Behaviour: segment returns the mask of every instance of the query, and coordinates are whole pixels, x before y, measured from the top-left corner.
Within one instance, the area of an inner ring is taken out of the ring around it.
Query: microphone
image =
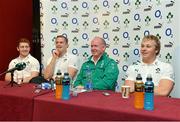
[[[25,69],[26,65],[26,63],[22,62],[17,64],[16,64],[14,68],[7,70],[6,73],[15,71],[16,70],[20,71],[24,69]]]

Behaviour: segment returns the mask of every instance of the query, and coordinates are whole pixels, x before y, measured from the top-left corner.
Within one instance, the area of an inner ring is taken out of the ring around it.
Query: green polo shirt
[[[87,83],[86,76],[87,69],[91,70],[92,81],[93,85],[93,89],[104,90],[114,90],[115,88],[115,84],[118,78],[119,72],[119,70],[116,62],[112,59],[108,57],[107,53],[104,53],[101,57],[96,64],[95,66],[94,62],[90,59],[92,59],[92,55],[89,59],[88,57],[88,61],[84,63],[83,64],[78,75],[76,81],[75,79],[74,85],[75,87],[79,85],[85,86],[86,81]]]

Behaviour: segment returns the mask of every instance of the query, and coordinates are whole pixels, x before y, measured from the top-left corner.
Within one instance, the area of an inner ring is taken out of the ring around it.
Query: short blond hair
[[[153,35],[146,35],[148,36],[143,36],[145,37],[141,40],[145,41],[143,40],[149,40],[154,41],[156,45],[155,44],[156,51],[157,49],[156,55],[159,55],[161,46],[159,39],[155,36]]]

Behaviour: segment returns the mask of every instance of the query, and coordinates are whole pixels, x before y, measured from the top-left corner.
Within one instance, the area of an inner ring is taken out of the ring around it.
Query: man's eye
[[[22,48],[29,48],[29,46],[21,46],[23,47],[19,47]]]

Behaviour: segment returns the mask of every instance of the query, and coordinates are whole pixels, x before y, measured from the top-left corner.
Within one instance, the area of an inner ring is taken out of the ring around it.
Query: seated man
[[[18,42],[17,51],[19,51],[19,57],[18,57],[14,59],[10,62],[8,70],[9,69],[15,68],[16,64],[24,62],[26,65],[25,69],[24,69],[20,71],[15,70],[14,72],[14,76],[13,80],[19,84],[23,83],[27,83],[34,77],[38,76],[39,74],[40,69],[40,65],[37,59],[36,59],[32,56],[31,55],[29,52],[30,52],[30,42],[29,40],[25,38],[21,38]],[[11,81],[11,74],[9,71],[7,74],[6,72],[5,79],[7,81]]]
[[[52,58],[51,56],[47,62],[47,65],[44,72],[44,78],[47,79],[53,78],[54,79],[59,69],[63,75],[67,71],[72,79],[75,77],[78,70],[78,60],[77,56],[74,55],[67,52],[68,46],[69,46],[68,43],[68,39],[65,37],[61,35],[60,35],[56,37],[55,46],[56,46],[56,50],[52,53]]]
[[[87,62],[83,63],[83,64],[80,71],[74,84],[75,87],[79,87],[83,86],[84,87],[87,81],[86,74],[87,69],[90,69],[92,74],[92,83],[93,89],[104,90],[114,90],[116,81],[118,78],[119,72],[117,64],[113,59],[109,58],[106,52],[105,51],[106,47],[106,43],[103,39],[99,37],[95,37],[91,42],[91,50],[92,56],[90,57],[89,58]]]
[[[155,95],[168,96],[173,88],[174,84],[174,74],[172,66],[168,63],[166,63],[162,62],[157,59],[157,55],[159,54],[160,50],[160,42],[158,38],[152,35],[149,35],[144,37],[141,43],[141,50],[140,48],[142,59],[141,63],[137,63],[133,65],[129,66],[128,70],[127,71],[127,78],[125,81],[125,85],[129,85],[132,93],[134,90],[134,83],[136,79],[137,74],[141,74],[142,78],[142,80],[145,84],[146,80],[146,78],[149,73],[150,75],[151,73],[155,88],[154,89],[154,93]]]

